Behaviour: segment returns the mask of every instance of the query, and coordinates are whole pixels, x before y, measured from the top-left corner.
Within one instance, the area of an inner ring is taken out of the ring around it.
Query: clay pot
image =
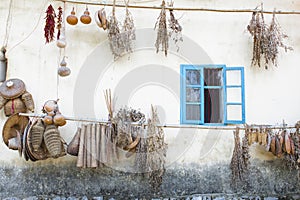
[[[75,11],[73,6],[73,10],[71,11],[71,15],[69,15],[66,19],[67,23],[69,23],[71,25],[76,25],[78,23],[78,19],[75,15]]]
[[[83,15],[80,17],[80,21],[84,24],[88,24],[91,23],[91,19],[92,20],[90,16],[89,17],[90,14],[88,10],[88,8],[85,9],[87,10],[85,10]]]

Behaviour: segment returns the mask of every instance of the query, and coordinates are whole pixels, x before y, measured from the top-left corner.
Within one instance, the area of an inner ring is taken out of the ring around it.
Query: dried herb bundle
[[[109,17],[108,37],[109,40],[110,48],[114,56],[114,59],[116,59],[121,56],[124,51],[125,48],[120,31],[119,24],[119,23],[115,15],[115,4],[116,0],[114,0],[113,5],[112,16]]]
[[[293,49],[283,44],[283,39],[288,37],[280,31],[280,27],[276,21],[275,14],[273,14],[273,18],[270,27],[266,25],[264,20],[263,11],[260,12],[253,12],[249,25],[246,27],[253,38],[253,51],[252,64],[253,66],[257,65],[261,67],[263,59],[264,59],[265,68],[268,69],[268,67],[271,63],[277,67],[277,60],[279,51],[279,47],[285,48],[285,51]]]
[[[131,13],[128,8],[128,6],[129,0],[126,3],[125,1],[126,7],[126,14],[125,19],[123,25],[122,33],[124,46],[125,46],[125,51],[129,53],[131,53],[133,50],[133,40],[137,39],[136,38],[135,31],[134,21]]]
[[[165,1],[163,0],[161,6],[161,11],[154,28],[155,30],[158,26],[157,34],[156,43],[155,41],[156,52],[158,53],[160,49],[160,45],[161,46],[161,50],[165,53],[165,56],[167,56],[169,46],[168,44],[169,40],[167,28],[166,16]]]
[[[169,12],[170,12],[169,27],[170,31],[169,32],[169,37],[174,41],[177,48],[177,51],[179,51],[179,49],[178,42],[180,41],[182,42],[183,40],[181,30],[182,32],[182,26],[179,24],[178,19],[176,19],[174,15],[174,11],[170,9]],[[170,6],[173,6],[173,2],[171,2]]]
[[[46,39],[46,43],[52,42],[54,38],[55,26],[55,18],[56,16],[55,11],[50,3],[46,11],[46,18],[45,16],[46,21],[44,29],[44,35]]]
[[[62,25],[62,16],[63,12],[61,7],[59,7],[58,10],[57,20],[57,24],[56,28],[58,29],[57,36],[57,40],[61,39],[60,38],[60,36]]]
[[[158,116],[157,110],[152,106],[151,107],[151,115],[152,113],[151,119],[148,120],[147,139],[148,146],[147,149],[147,165],[149,168],[149,182],[152,187],[153,191],[158,191],[160,186],[162,183],[162,178],[164,174],[165,170],[165,165],[166,155],[167,145],[164,141],[164,133],[162,128],[157,126],[160,122]]]
[[[283,42],[283,39],[288,38],[288,36],[282,33],[281,30],[280,26],[277,22],[275,15],[275,13],[273,13],[273,16],[272,21],[268,29],[268,45],[265,51],[265,57],[266,63],[267,65],[270,61],[271,62],[277,67],[278,63],[277,60],[279,51],[279,47],[284,48],[285,52],[287,52],[287,50],[293,50],[293,48],[291,47],[286,46]]]
[[[248,144],[248,139],[243,139],[243,147],[241,147],[239,133],[239,129],[237,128],[235,132],[234,130],[234,134],[235,144],[234,149],[230,165],[230,169],[232,170],[232,185],[235,187],[242,183],[246,180],[246,174],[248,170],[249,158],[250,158]]]

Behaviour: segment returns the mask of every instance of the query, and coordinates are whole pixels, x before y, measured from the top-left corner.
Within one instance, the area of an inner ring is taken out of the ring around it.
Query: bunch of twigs
[[[107,108],[109,115],[109,119],[113,118],[113,113],[114,107],[113,100],[111,94],[111,90],[109,89],[104,91],[104,95],[106,103]]]
[[[137,39],[136,38],[135,31],[135,27],[133,18],[131,13],[128,8],[128,6],[129,0],[127,1],[125,1],[126,9],[126,14],[125,19],[123,25],[122,33],[124,46],[126,52],[131,53],[133,50],[133,40]]]
[[[283,43],[283,39],[289,37],[282,33],[279,25],[276,20],[275,13],[273,14],[273,18],[270,26],[266,26],[262,10],[261,12],[253,12],[249,25],[246,27],[253,38],[253,47],[252,64],[253,66],[258,65],[260,68],[264,59],[265,68],[267,69],[271,63],[277,67],[278,65],[277,59],[278,57],[280,47],[285,49],[285,51],[293,49],[287,46]]]
[[[167,56],[169,45],[169,40],[167,28],[166,15],[166,11],[165,6],[166,8],[165,2],[166,1],[162,0],[161,9],[161,11],[154,28],[155,30],[158,26],[157,34],[156,43],[155,41],[156,52],[158,53],[160,49],[160,45],[161,46],[161,50],[165,53],[165,56]]]

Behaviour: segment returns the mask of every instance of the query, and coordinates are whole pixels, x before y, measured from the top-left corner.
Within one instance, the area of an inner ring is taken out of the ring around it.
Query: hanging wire
[[[202,8],[182,7],[172,7],[166,6],[165,9],[170,10],[189,11],[197,11],[214,12],[233,13],[251,13],[259,11],[256,9],[222,9]],[[54,0],[57,1],[69,3],[78,4],[101,5],[112,6],[114,5],[111,3],[103,3],[103,1],[100,3],[83,1],[71,0]],[[161,8],[161,6],[146,6],[132,5],[128,5],[128,8],[132,8],[151,9],[156,9],[160,10]],[[281,11],[279,10],[274,13],[276,14],[300,14],[300,11]],[[262,12],[265,14],[272,14],[275,12],[273,11],[263,10]],[[115,7],[126,7],[126,5],[122,4],[115,4]]]
[[[8,43],[10,28],[11,30],[12,18],[12,10],[13,0],[10,0],[9,5],[9,7],[8,14],[6,22],[5,34],[3,44],[2,46],[6,48]]]

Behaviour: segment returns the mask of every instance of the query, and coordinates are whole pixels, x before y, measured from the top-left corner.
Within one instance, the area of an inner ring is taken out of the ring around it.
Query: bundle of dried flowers
[[[166,17],[165,1],[163,0],[162,0],[161,9],[161,11],[154,28],[155,30],[158,26],[157,34],[156,43],[155,41],[156,52],[158,53],[160,49],[160,44],[161,46],[162,51],[164,51],[166,57],[167,55],[169,46],[168,44],[169,40],[167,28]]]
[[[44,35],[46,39],[46,43],[52,42],[54,38],[55,26],[55,18],[56,16],[55,11],[50,3],[46,11],[46,18],[45,16],[46,21],[44,29]]]

